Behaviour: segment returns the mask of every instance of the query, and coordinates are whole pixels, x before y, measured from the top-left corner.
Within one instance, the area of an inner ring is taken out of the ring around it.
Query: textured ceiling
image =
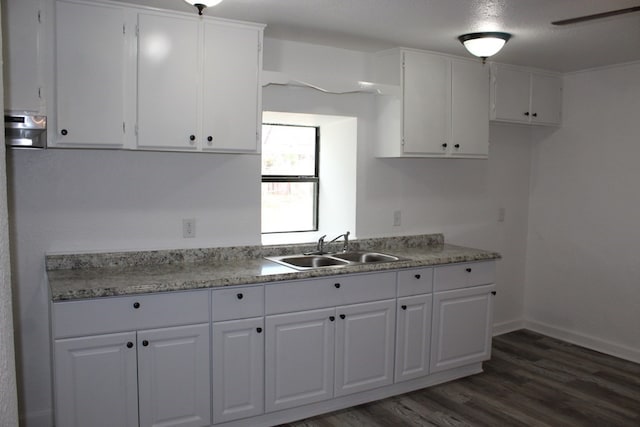
[[[367,51],[372,51],[399,46],[438,51],[458,55],[467,55],[456,37],[463,33],[488,30],[509,32],[514,35],[502,51],[492,59],[497,61],[566,72],[613,64],[640,60],[640,12],[563,27],[551,26],[552,21],[640,5],[640,0],[224,0],[220,5],[206,10],[204,15],[266,23],[265,36]],[[195,9],[182,0],[130,0],[131,3],[195,13]]]

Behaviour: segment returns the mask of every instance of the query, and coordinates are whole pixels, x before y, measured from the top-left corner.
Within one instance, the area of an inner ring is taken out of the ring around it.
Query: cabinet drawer
[[[342,276],[336,276],[328,278],[270,284],[265,286],[265,308],[266,314],[272,314],[336,306],[340,305],[394,298],[396,294],[395,272]]]
[[[264,316],[264,290],[263,286],[251,286],[253,287],[227,288],[212,291],[212,321],[218,321],[255,317]]]
[[[440,267],[436,267],[434,271],[434,291],[450,290],[493,283],[495,282],[495,261],[488,261],[486,262],[466,263]]]
[[[398,296],[400,297],[420,294],[431,293],[433,290],[433,268],[421,268],[417,269],[403,270],[398,272]]]
[[[143,329],[209,322],[209,291],[195,291],[120,297],[114,297],[76,301],[59,302],[52,304],[53,334],[55,338],[100,334]]]

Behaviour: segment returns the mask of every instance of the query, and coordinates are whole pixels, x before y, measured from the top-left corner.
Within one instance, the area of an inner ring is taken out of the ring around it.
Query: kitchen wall
[[[9,231],[7,201],[6,195],[7,188],[4,134],[0,136],[0,419],[3,426],[18,426],[18,415],[14,351],[14,341],[10,260]],[[0,110],[4,109],[3,85],[0,84]],[[3,82],[3,70],[0,65],[0,83]]]
[[[540,133],[533,147],[533,159],[527,252],[525,316],[531,327],[551,335],[640,362],[640,229],[640,168],[637,163],[640,155],[640,63],[636,63],[565,75],[563,127],[553,134]]]
[[[260,244],[260,200],[259,155],[217,155],[182,153],[126,152],[102,150],[51,150],[44,151],[12,151],[8,152],[9,198],[14,275],[18,321],[16,327],[21,411],[28,427],[50,425],[51,403],[48,298],[44,261],[45,252],[203,247]],[[373,94],[332,95],[305,88],[269,87],[264,90],[264,108],[275,111],[288,111],[356,117],[358,124],[356,211],[356,235],[362,237],[444,232],[447,242],[501,251],[504,258],[498,262],[498,292],[495,315],[496,331],[508,330],[522,326],[525,247],[526,242],[531,134],[527,127],[491,126],[490,160],[379,159],[373,158],[374,119]],[[345,76],[364,76],[366,56],[361,53],[268,39],[265,45],[265,63],[276,68],[287,62],[289,70],[298,67],[302,72],[311,65],[315,73],[333,75],[335,64],[341,64]],[[181,218],[196,218],[196,239],[182,239]],[[402,227],[392,227],[392,211],[402,209]],[[307,62],[306,55],[322,52],[323,64]],[[497,223],[499,207],[506,208],[506,221]]]

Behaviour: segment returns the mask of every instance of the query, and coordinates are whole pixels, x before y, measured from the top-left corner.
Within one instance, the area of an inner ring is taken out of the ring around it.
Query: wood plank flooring
[[[410,393],[284,425],[282,427],[469,426],[595,426],[627,426],[640,427],[640,365],[570,344],[526,330],[521,330],[493,338],[492,359],[484,364],[484,373]]]

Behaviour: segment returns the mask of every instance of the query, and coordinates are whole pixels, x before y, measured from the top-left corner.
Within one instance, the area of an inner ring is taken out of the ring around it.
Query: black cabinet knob
[[[146,347],[147,346],[149,345],[149,341],[147,340],[143,340],[142,345]]]
[[[414,275],[415,279],[420,279],[421,277],[421,275],[420,274],[416,274]]]
[[[533,113],[532,115],[533,117],[537,117],[537,113]]]
[[[343,319],[347,318],[346,317],[346,315],[344,314],[340,314],[340,318]]]
[[[135,309],[139,309],[140,307],[140,303],[138,302],[134,302],[133,304],[133,308]]]
[[[402,310],[406,310],[407,308],[407,306],[405,305],[403,305],[401,306]]]
[[[256,328],[256,332],[258,333],[262,333],[262,329],[263,330],[261,327],[257,327],[259,328]]]
[[[466,272],[470,273],[472,270],[471,268],[466,268]]]
[[[455,144],[454,147],[456,148],[460,148],[460,144]]]
[[[447,147],[447,143],[442,143],[442,147],[445,148]]]
[[[334,284],[335,288],[340,288],[341,286],[341,284],[340,283],[336,283]]]
[[[529,112],[525,112],[524,114],[525,116],[529,116],[531,114]]]
[[[329,319],[331,322],[335,321],[335,316],[330,316]]]
[[[189,138],[189,140],[193,142],[194,140],[195,142],[196,136],[194,135],[190,135]]]
[[[212,142],[213,141],[213,137],[212,136],[208,136],[207,139],[208,142]]]
[[[62,135],[65,136],[68,134],[68,130],[66,129],[62,129],[61,132]]]
[[[126,345],[127,348],[131,348],[133,347],[133,343],[131,342],[127,342]]]
[[[242,293],[238,293],[237,295],[237,299],[239,300],[243,299],[243,295]]]
[[[491,293],[492,295],[496,295],[497,293],[497,291],[492,291]]]

